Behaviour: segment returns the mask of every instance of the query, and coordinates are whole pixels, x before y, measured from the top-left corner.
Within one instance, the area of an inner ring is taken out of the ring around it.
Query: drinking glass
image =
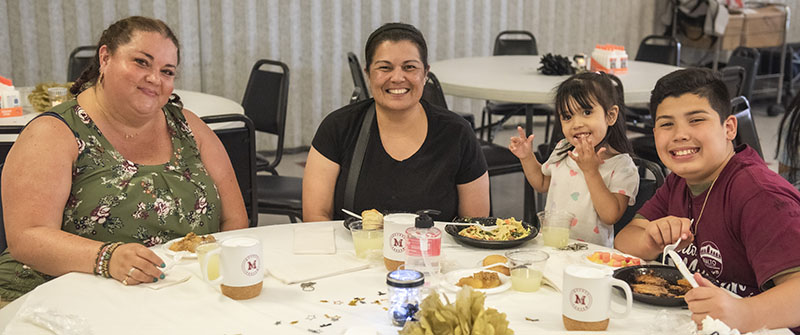
[[[516,250],[510,251],[505,254],[509,261],[509,265],[511,276],[512,288],[517,291],[524,292],[535,292],[540,288],[546,263],[549,257],[546,252],[538,250]]]

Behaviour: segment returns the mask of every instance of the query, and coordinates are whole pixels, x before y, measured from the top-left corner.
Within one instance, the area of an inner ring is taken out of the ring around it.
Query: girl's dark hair
[[[626,106],[624,100],[624,90],[621,80],[616,76],[602,72],[584,72],[570,77],[558,86],[555,98],[555,112],[559,120],[573,115],[579,111],[572,110],[572,100],[582,109],[593,109],[593,103],[599,104],[606,113],[615,105],[618,107],[616,122],[609,127],[603,140],[595,146],[595,150],[607,144],[619,153],[633,154],[633,148],[627,137],[625,121]],[[567,152],[574,149],[573,145],[567,142],[567,146],[556,154],[564,156],[560,159],[565,158]]]
[[[787,164],[789,168],[787,179],[794,184],[798,182],[798,172],[800,169],[800,153],[797,151],[800,150],[800,94],[796,95],[782,119],[779,127],[778,142],[776,149],[775,157],[781,160],[778,156],[782,147],[785,152],[787,161],[782,163]],[[784,141],[782,146],[782,140]]]
[[[177,55],[178,63],[180,63],[180,45],[177,38],[169,27],[161,20],[138,16],[131,16],[111,24],[102,34],[97,44],[98,47],[94,57],[88,66],[81,74],[70,89],[70,92],[75,96],[87,88],[96,84],[100,73],[99,51],[101,46],[106,45],[110,53],[114,54],[118,47],[129,43],[132,37],[135,32],[156,32],[170,39],[174,44],[178,51]]]
[[[379,45],[385,41],[391,41],[395,42],[402,41],[410,41],[416,45],[422,62],[426,70],[428,69],[427,54],[427,46],[422,33],[416,28],[408,23],[386,23],[371,33],[367,40],[365,47],[365,52],[366,70],[368,70],[371,64],[376,50]]]

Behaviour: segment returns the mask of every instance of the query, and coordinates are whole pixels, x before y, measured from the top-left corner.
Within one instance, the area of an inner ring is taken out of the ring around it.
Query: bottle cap
[[[414,270],[396,270],[387,274],[386,281],[387,285],[394,287],[403,288],[410,288],[422,286],[424,283],[424,276],[421,272]]]
[[[415,228],[429,228],[433,227],[434,223],[432,218],[428,214],[438,215],[442,212],[435,210],[421,210],[417,212],[418,217],[415,220]]]

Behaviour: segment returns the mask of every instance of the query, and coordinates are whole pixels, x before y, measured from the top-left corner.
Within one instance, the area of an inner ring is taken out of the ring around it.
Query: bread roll
[[[489,270],[496,271],[505,274],[506,276],[510,276],[510,272],[509,268],[505,265],[508,261],[507,258],[501,255],[494,255],[490,255],[483,259],[483,266],[486,266],[494,264],[498,264],[498,265],[487,269]]]
[[[367,210],[361,212],[362,220],[362,226],[364,230],[370,230],[383,229],[383,216],[380,212],[375,209]]]

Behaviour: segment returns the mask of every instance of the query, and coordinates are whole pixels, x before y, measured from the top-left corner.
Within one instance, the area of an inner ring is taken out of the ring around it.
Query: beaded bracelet
[[[95,275],[100,275],[101,263],[101,258],[102,254],[104,251],[112,242],[105,242],[98,250],[97,255],[96,257],[94,271],[93,271]]]
[[[107,250],[103,257],[103,263],[102,272],[103,276],[107,278],[111,278],[110,271],[109,272],[110,266],[110,262],[113,252],[122,244],[124,243],[121,242],[115,242],[110,245]]]

